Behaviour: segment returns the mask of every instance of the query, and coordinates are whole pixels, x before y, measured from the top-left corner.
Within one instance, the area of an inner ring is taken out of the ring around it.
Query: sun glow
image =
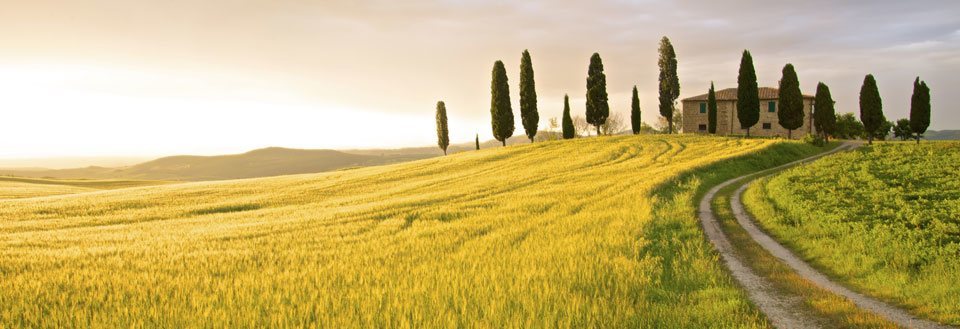
[[[317,148],[395,147],[426,144],[432,140],[432,113],[417,115],[353,109],[311,101],[278,87],[264,88],[265,82],[254,79],[140,70],[88,65],[19,65],[0,67],[0,108],[4,109],[5,128],[0,131],[0,158],[9,158],[54,155],[135,155],[148,156],[185,153],[206,154],[241,152],[259,147],[274,146]],[[404,134],[391,133],[397,129],[406,129]]]

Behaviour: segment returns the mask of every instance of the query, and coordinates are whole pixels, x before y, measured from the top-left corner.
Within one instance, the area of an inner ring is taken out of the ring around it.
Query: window
[[[707,111],[706,103],[701,103],[698,105],[700,105],[699,109],[700,113],[706,113]]]
[[[706,131],[707,129],[707,125],[705,124],[699,124],[698,129],[700,131]]]
[[[768,130],[771,129],[771,123],[763,123],[762,125],[762,129]],[[773,104],[772,101],[771,104]]]
[[[776,112],[776,102],[772,101],[768,102],[768,112]]]

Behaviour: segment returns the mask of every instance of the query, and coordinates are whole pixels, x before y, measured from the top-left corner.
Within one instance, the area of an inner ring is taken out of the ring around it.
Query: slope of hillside
[[[952,141],[933,142],[926,141],[916,145],[912,142],[887,142],[865,147],[853,152],[830,156],[807,165],[790,170],[755,185],[746,191],[743,202],[763,227],[814,265],[860,291],[889,300],[927,318],[953,325],[960,325],[960,258],[960,180],[957,175],[960,170],[960,142]]]
[[[272,147],[250,151],[242,154],[211,156],[176,156],[166,157],[123,168],[114,168],[94,167],[52,170],[0,170],[0,174],[33,177],[46,177],[66,179],[125,179],[148,180],[176,180],[193,181],[235,179],[322,172],[346,168],[389,164],[420,159],[435,156],[431,154],[412,153],[369,155],[348,153],[331,150],[303,150]]]
[[[960,130],[941,130],[939,131],[928,131],[924,134],[924,138],[930,140],[960,140]]]
[[[444,327],[469,326],[510,327],[677,327],[730,326],[763,327],[768,325],[724,271],[699,228],[693,200],[706,184],[818,152],[816,148],[790,141],[733,139],[690,136],[618,136],[532,144],[471,152],[400,164],[318,174],[137,188],[85,195],[51,197],[25,202],[11,199],[0,208],[0,323],[14,327],[99,326],[217,326]]]
[[[71,180],[12,177],[0,176],[0,199],[23,198],[68,194],[133,187],[167,184],[170,182],[158,181],[134,180]]]

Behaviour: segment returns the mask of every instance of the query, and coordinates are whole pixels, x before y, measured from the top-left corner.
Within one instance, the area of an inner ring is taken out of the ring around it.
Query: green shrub
[[[826,142],[822,136],[814,134],[808,134],[803,138],[803,142],[819,147],[822,147],[826,145]]]

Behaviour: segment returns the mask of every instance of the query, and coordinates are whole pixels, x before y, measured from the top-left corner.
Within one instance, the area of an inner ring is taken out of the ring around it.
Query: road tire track
[[[776,328],[818,328],[820,320],[810,315],[800,313],[796,303],[800,302],[797,297],[782,294],[774,289],[769,281],[755,273],[740,260],[729,240],[721,229],[718,221],[712,211],[712,202],[719,190],[748,178],[754,180],[771,172],[814,160],[832,153],[857,148],[859,144],[847,142],[833,150],[773,168],[735,178],[719,184],[708,191],[699,204],[699,216],[704,229],[710,241],[721,255],[725,264],[738,282],[747,292],[750,298],[767,317]],[[751,181],[739,187],[730,198],[730,205],[739,225],[750,235],[752,239],[768,252],[782,261],[805,279],[835,294],[845,297],[859,307],[874,313],[901,326],[911,328],[954,328],[931,321],[918,318],[901,309],[851,290],[834,282],[802,260],[761,230],[745,210],[741,201],[742,192],[750,185]]]

